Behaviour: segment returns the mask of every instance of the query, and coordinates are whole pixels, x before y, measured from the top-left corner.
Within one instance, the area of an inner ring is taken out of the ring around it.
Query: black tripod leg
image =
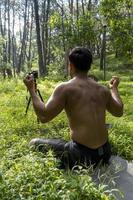
[[[27,114],[28,110],[31,100],[31,96],[30,95],[28,102],[25,113],[25,116]],[[43,102],[44,102],[40,92],[38,88],[37,90],[38,94],[40,98],[42,101]],[[37,118],[38,124],[39,122],[39,118]]]
[[[40,92],[38,88],[37,91],[41,100],[43,101],[41,102],[44,102]]]
[[[27,114],[28,110],[31,100],[31,96],[30,95],[28,102],[25,113],[25,116]]]

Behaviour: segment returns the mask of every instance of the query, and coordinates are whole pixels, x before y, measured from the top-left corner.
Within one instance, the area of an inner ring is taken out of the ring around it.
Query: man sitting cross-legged
[[[118,92],[119,81],[118,77],[112,77],[110,84],[110,90],[88,77],[88,72],[91,66],[92,60],[92,56],[89,50],[86,48],[75,47],[70,53],[69,56],[69,71],[71,78],[71,80],[62,83],[56,87],[53,93],[49,99],[47,103],[43,103],[36,94],[34,81],[32,75],[28,75],[24,80],[26,86],[30,93],[32,100],[34,109],[37,116],[43,124],[51,120],[55,117],[64,109],[67,115],[70,127],[71,141],[68,142],[63,140],[57,139],[42,139],[36,138],[30,141],[30,145],[34,145],[36,147],[41,151],[44,151],[48,146],[53,149],[60,158],[65,168],[72,168],[74,165],[79,164],[88,165],[92,164],[95,166],[100,162],[103,164],[107,164],[109,160],[111,155],[111,151],[110,146],[108,140],[108,133],[105,122],[106,110],[110,112],[113,116],[119,117],[123,115],[123,104]]]

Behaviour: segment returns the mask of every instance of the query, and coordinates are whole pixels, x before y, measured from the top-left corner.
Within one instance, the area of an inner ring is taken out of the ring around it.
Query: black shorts
[[[108,164],[111,156],[111,149],[109,143],[110,142],[107,142],[103,145],[100,147],[96,149],[92,149],[85,146],[74,141],[69,141],[71,142],[66,143],[65,148],[66,155],[64,155],[64,162],[65,166],[69,166],[69,168],[71,168],[76,164],[81,164],[85,166],[93,165],[95,168],[99,163],[104,164]]]
[[[109,142],[107,142],[103,145],[100,147],[96,149],[92,149],[78,143],[72,140],[68,142],[60,139],[36,139],[36,140],[34,143],[34,144],[38,149],[39,151],[46,152],[49,148],[53,150],[60,159],[62,164],[61,163],[62,168],[72,168],[76,165],[81,165],[88,166],[92,164],[94,167],[98,165],[99,163],[104,164],[108,164],[109,160],[111,156],[111,150]]]

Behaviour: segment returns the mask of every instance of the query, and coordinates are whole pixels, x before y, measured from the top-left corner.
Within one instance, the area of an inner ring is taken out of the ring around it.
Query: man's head
[[[91,67],[92,59],[92,55],[90,51],[86,48],[82,47],[77,47],[73,49],[72,50],[69,55],[70,68],[74,68],[75,72],[78,72],[87,73],[88,71]]]

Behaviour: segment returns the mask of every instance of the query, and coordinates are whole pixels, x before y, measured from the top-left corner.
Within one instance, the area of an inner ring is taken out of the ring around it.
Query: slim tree
[[[21,49],[20,52],[18,65],[17,70],[18,73],[20,73],[22,66],[24,63],[25,58],[26,46],[26,39],[27,35],[26,37],[27,31],[27,9],[28,5],[27,1],[29,0],[25,0],[25,6],[24,17],[24,21],[23,36],[21,45]]]
[[[39,68],[40,76],[44,76],[46,73],[46,65],[44,63],[43,58],[43,54],[42,43],[40,33],[40,24],[39,15],[39,11],[38,0],[34,0],[34,4],[35,18],[36,27],[37,41],[38,55],[39,59],[38,57],[39,64]]]

